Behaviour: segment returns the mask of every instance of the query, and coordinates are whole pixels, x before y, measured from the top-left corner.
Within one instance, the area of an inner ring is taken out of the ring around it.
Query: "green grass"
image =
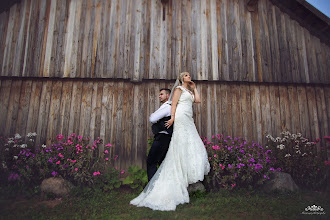
[[[64,199],[61,203],[51,209],[47,204],[54,204],[58,201],[41,201],[39,197],[28,199],[4,199],[0,200],[0,219],[291,219],[330,219],[330,199],[323,193],[311,192],[289,193],[276,193],[266,194],[257,192],[243,191],[231,192],[221,191],[216,193],[200,194],[191,195],[189,204],[179,205],[175,211],[165,212],[157,211],[153,211],[147,208],[140,208],[129,205],[129,201],[139,194],[126,189],[107,193],[95,193],[88,196],[77,196]],[[314,204],[320,206],[325,209],[326,215],[305,215],[301,214],[307,206],[310,206]]]

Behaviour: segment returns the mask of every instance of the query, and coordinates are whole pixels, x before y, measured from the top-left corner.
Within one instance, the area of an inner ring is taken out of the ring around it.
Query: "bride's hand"
[[[172,126],[172,125],[174,121],[174,120],[172,117],[170,120],[166,121],[165,126],[167,129],[171,126]]]
[[[192,81],[190,81],[189,84],[190,87],[193,91],[196,87],[196,86],[194,82]]]

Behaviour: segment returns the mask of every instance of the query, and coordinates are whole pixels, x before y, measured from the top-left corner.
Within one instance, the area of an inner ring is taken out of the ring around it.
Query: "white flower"
[[[29,139],[29,141],[33,142],[35,140],[33,139]]]
[[[15,144],[15,145],[12,146],[15,148],[17,148],[19,146]]]
[[[5,151],[9,151],[9,148],[6,148]]]
[[[27,137],[32,137],[37,136],[36,132],[30,133],[32,132],[28,133]]]
[[[278,137],[274,140],[277,142],[281,142],[281,138],[279,137]]]
[[[2,166],[5,170],[7,168],[6,164],[3,160],[2,165]]]
[[[290,157],[291,155],[290,154],[286,154],[285,157]]]
[[[301,151],[299,150],[295,152],[301,154]]]
[[[10,144],[14,143],[14,138],[9,138],[7,143]]]
[[[296,134],[292,134],[292,139],[297,139],[297,135]]]
[[[307,153],[303,153],[302,156],[308,155],[307,154]]]
[[[282,150],[286,147],[282,144],[278,145],[277,144],[277,148],[281,149]]]
[[[295,145],[295,149],[299,149],[299,145]]]
[[[15,157],[13,158],[17,160],[18,158],[18,156],[13,156]]]
[[[46,145],[44,144],[43,143],[42,148],[46,148]]]
[[[21,136],[17,133],[16,132],[15,137],[16,141],[17,139],[21,139]]]
[[[22,143],[21,148],[26,148],[27,146],[27,144],[23,144]]]
[[[284,138],[280,141],[283,142],[287,140],[288,139]]]

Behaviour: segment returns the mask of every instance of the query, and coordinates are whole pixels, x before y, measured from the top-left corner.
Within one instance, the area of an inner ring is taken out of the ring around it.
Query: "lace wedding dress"
[[[140,195],[131,201],[130,204],[147,207],[156,210],[166,211],[175,210],[177,205],[189,202],[189,195],[187,189],[188,185],[200,181],[204,180],[204,175],[208,174],[210,167],[208,160],[207,153],[203,143],[197,131],[192,117],[193,115],[192,105],[195,97],[187,90],[184,87],[178,86],[182,91],[182,92],[177,105],[175,116],[174,128],[172,137],[166,157],[153,177]]]

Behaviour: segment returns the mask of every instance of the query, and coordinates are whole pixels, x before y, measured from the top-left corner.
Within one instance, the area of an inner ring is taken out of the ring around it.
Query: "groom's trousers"
[[[157,170],[157,165],[162,163],[166,155],[171,139],[171,135],[162,133],[159,133],[155,135],[154,141],[150,149],[147,159],[147,169],[148,181],[150,181],[150,180],[156,172]]]

